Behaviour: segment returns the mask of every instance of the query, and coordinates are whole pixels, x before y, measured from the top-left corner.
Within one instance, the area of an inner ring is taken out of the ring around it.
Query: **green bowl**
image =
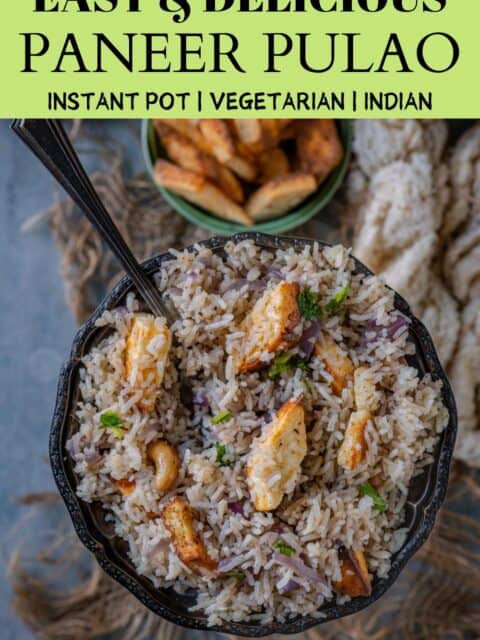
[[[157,185],[159,190],[167,202],[179,213],[191,222],[210,231],[220,235],[229,235],[243,231],[256,231],[271,234],[279,234],[300,226],[309,220],[326,206],[333,197],[341,184],[347,170],[351,154],[352,138],[352,128],[350,120],[336,120],[344,150],[344,156],[341,163],[325,182],[320,185],[317,191],[293,211],[271,220],[248,226],[224,220],[215,216],[203,209],[192,204],[169,190]],[[155,161],[161,157],[166,157],[157,141],[153,125],[151,120],[143,120],[141,133],[143,154],[151,177],[155,183],[154,172]]]

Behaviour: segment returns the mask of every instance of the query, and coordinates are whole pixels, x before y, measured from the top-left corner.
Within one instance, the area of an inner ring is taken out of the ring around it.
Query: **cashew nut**
[[[181,462],[178,454],[175,448],[170,444],[163,440],[159,440],[148,445],[147,450],[147,457],[154,463],[156,471],[155,476],[155,481],[156,487],[159,492],[165,492],[172,488],[177,479]]]

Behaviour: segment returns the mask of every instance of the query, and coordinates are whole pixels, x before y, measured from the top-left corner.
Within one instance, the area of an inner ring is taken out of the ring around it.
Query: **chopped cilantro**
[[[230,420],[233,416],[232,412],[228,410],[224,410],[212,418],[211,423],[214,425]]]
[[[309,367],[306,361],[302,360],[301,358],[297,358],[295,361],[295,367],[305,372],[307,372],[309,371]]]
[[[273,546],[273,548],[277,550],[280,554],[285,555],[289,557],[295,554],[296,550],[282,540],[278,540]]]
[[[333,299],[328,302],[325,308],[328,313],[335,313],[340,307],[346,299],[350,291],[350,287],[347,286],[339,292]]]
[[[302,381],[306,389],[310,395],[314,395],[315,391],[315,388],[312,380],[309,376],[305,375],[302,377]]]
[[[244,580],[246,576],[245,573],[246,572],[233,570],[228,572],[224,575],[227,577],[234,578],[241,580]]]
[[[123,427],[123,422],[119,414],[113,411],[108,411],[100,415],[100,428],[110,430],[115,437],[119,439],[123,438],[124,432]]]
[[[226,445],[217,442],[215,445],[217,455],[216,460],[220,467],[224,467],[231,466],[232,461],[225,458],[227,454],[227,449]]]
[[[305,287],[298,295],[298,303],[301,315],[306,319],[309,320],[320,317],[322,315],[322,311],[320,305],[319,305],[317,296],[309,287]]]
[[[290,362],[293,356],[294,355],[290,353],[286,352],[280,354],[276,356],[268,372],[268,377],[272,379],[277,376],[281,373],[286,370],[291,366]]]
[[[378,492],[369,482],[365,482],[365,483],[361,485],[361,491],[363,495],[371,498],[373,502],[375,508],[382,513],[387,509],[387,505],[386,501],[382,498]]]
[[[288,352],[284,352],[276,356],[268,372],[268,376],[271,380],[276,377],[281,373],[291,368],[297,368],[305,372],[309,371],[308,363]]]

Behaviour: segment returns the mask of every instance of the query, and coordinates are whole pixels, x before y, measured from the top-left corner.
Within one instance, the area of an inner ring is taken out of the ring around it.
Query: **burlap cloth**
[[[305,634],[304,638],[346,640],[480,638],[480,525],[478,520],[480,488],[474,467],[480,467],[479,390],[480,377],[480,124],[453,142],[445,121],[400,121],[357,121],[354,126],[354,160],[344,187],[327,212],[294,233],[353,244],[354,253],[404,295],[431,330],[441,357],[456,390],[460,422],[457,458],[448,500],[432,536],[389,593],[365,612]],[[48,520],[59,524],[51,529],[43,546],[34,554],[20,546],[11,554],[10,569],[16,611],[41,639],[88,640],[111,634],[123,640],[174,640],[182,633],[179,629],[152,616],[117,584],[113,583],[83,551],[70,529],[63,528],[54,496],[32,496],[27,502],[38,502],[36,509],[48,510]],[[125,175],[122,149],[110,140],[90,140],[75,122],[73,132],[78,145],[96,154],[104,166],[92,176],[96,187],[139,260],[208,237],[208,232],[198,229],[171,210],[145,175],[131,178]],[[27,228],[46,217],[54,234],[61,257],[67,302],[79,324],[86,318],[119,275],[118,268],[96,234],[75,207],[57,194],[53,208],[34,218]],[[80,571],[67,587],[55,583],[72,565]]]

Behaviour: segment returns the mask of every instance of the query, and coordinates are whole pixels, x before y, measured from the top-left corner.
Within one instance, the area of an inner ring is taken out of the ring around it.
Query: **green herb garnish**
[[[211,423],[214,425],[230,420],[233,416],[232,412],[228,410],[224,410],[212,418]]]
[[[244,572],[240,571],[233,570],[226,573],[225,574],[226,577],[235,578],[240,580],[244,580],[246,576]]]
[[[299,294],[297,299],[301,315],[306,319],[309,320],[320,317],[322,315],[322,311],[320,305],[319,305],[317,296],[309,287],[305,287]]]
[[[367,496],[371,498],[373,502],[375,508],[382,513],[387,509],[387,505],[386,501],[382,498],[378,492],[369,482],[365,482],[365,483],[361,485],[361,491],[363,496]]]
[[[302,381],[307,390],[310,395],[314,395],[315,391],[315,388],[312,380],[309,376],[305,375],[302,377]]]
[[[346,299],[350,291],[350,287],[347,286],[339,292],[333,299],[328,302],[325,308],[328,313],[335,313],[340,307]]]
[[[297,358],[294,363],[295,367],[305,372],[307,372],[309,371],[309,367],[307,363],[307,362],[300,358]]]
[[[305,361],[289,352],[285,352],[276,356],[268,372],[268,376],[271,380],[276,377],[281,373],[291,368],[297,368],[305,372],[309,372],[309,366]]]
[[[276,356],[268,372],[268,378],[274,378],[284,371],[290,368],[293,354],[286,352],[280,354]]]
[[[119,414],[113,411],[108,411],[100,415],[100,429],[109,429],[116,438],[121,439],[124,434],[123,426],[123,421],[119,415]]]
[[[296,550],[282,540],[278,540],[273,546],[273,548],[277,550],[280,554],[290,557],[296,553]]]
[[[227,454],[227,449],[226,445],[217,442],[215,445],[217,455],[216,460],[220,467],[224,467],[231,466],[232,462],[231,460],[225,459],[225,457]]]

